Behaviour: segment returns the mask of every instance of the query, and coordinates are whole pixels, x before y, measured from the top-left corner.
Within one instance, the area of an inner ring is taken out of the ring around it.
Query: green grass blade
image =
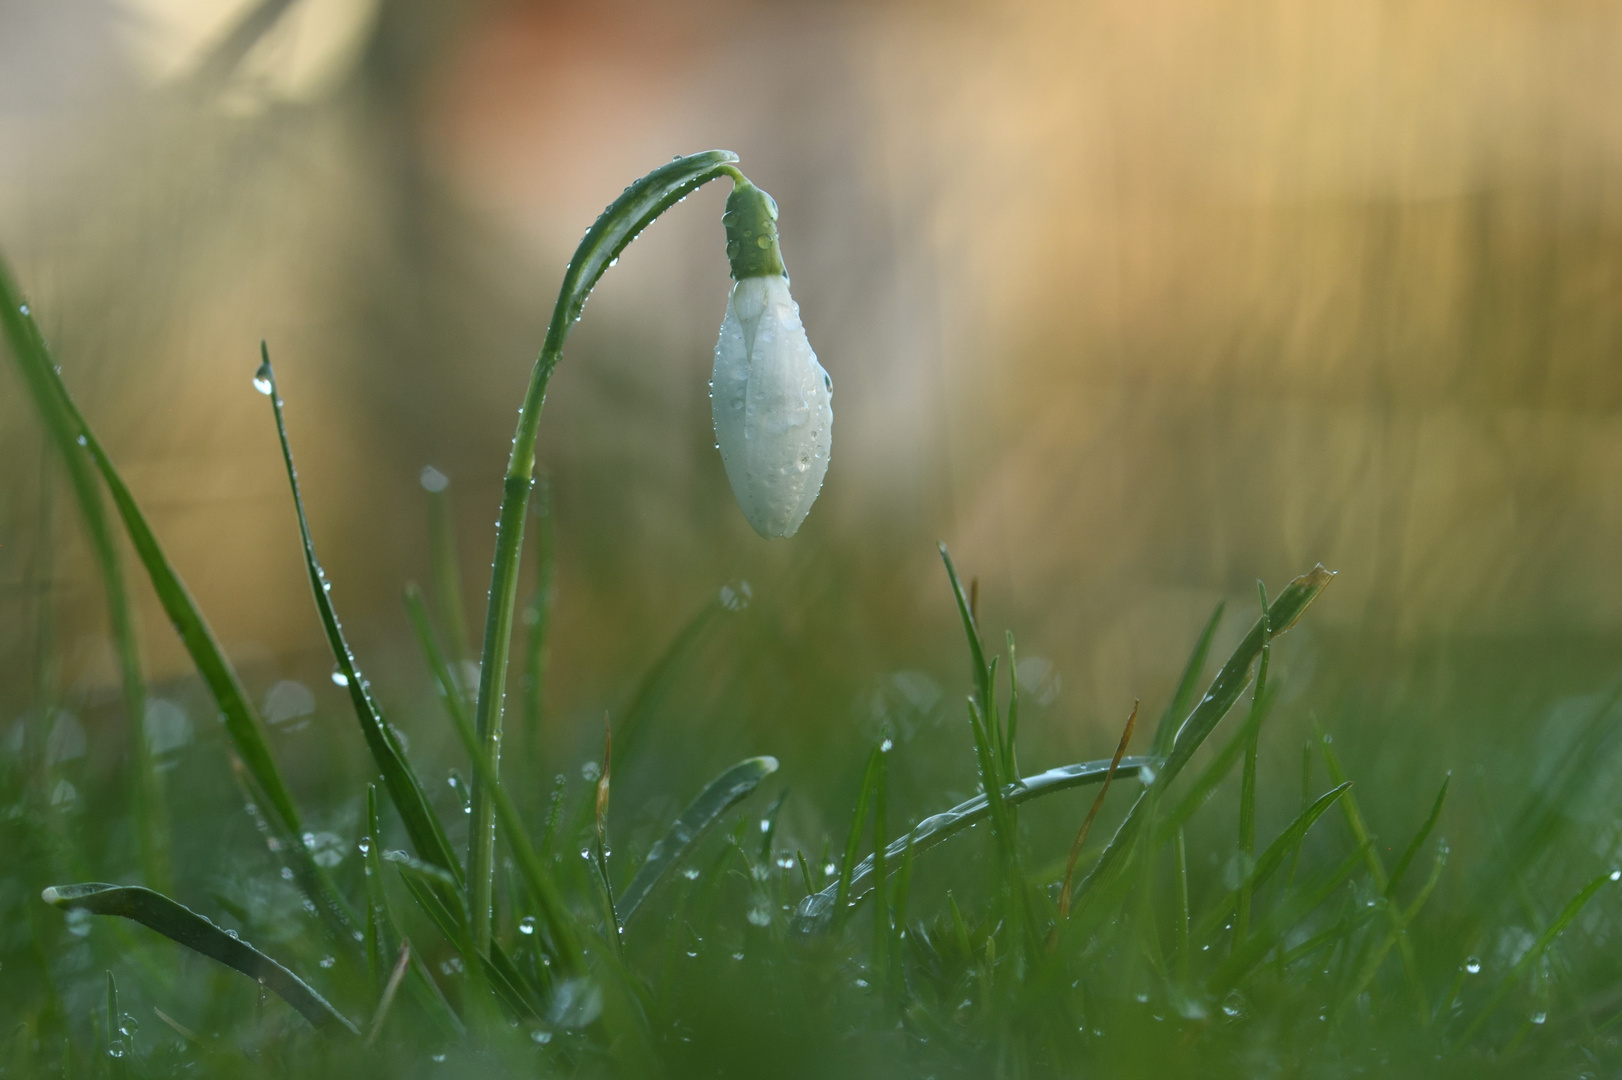
[[[134,1050],[133,1044],[126,1046],[126,1039],[121,1029],[121,1012],[115,978],[109,969],[106,973],[106,1041],[105,1046],[109,1062],[109,1072],[113,1080],[124,1080],[128,1075],[128,1058]]]
[[[463,603],[463,588],[456,548],[453,513],[451,508],[448,483],[435,489],[428,489],[430,562],[435,605],[449,638],[453,656],[459,662],[471,662],[474,656]],[[470,697],[476,688],[463,685],[463,692]]]
[[[1282,865],[1285,858],[1298,850],[1312,827],[1324,813],[1349,791],[1351,784],[1347,781],[1324,793],[1294,820],[1264,851],[1256,860],[1240,888],[1231,891],[1203,917],[1195,933],[1196,938],[1206,938],[1222,923],[1248,890],[1261,888]]]
[[[725,610],[718,598],[712,596],[681,628],[638,682],[629,702],[619,717],[615,730],[617,753],[623,767],[634,747],[638,745],[640,732],[662,703],[677,675],[691,656],[718,614]]]
[[[112,498],[128,535],[166,613],[220,711],[233,746],[271,812],[269,819],[294,866],[302,887],[341,938],[347,941],[353,920],[325,870],[316,865],[300,840],[303,830],[300,816],[272,755],[261,722],[205,618],[167,558],[133,496],[69,394],[30,316],[20,315],[16,306],[8,306],[4,314],[8,330],[20,321],[25,338],[34,342],[24,357],[31,378],[37,376],[76,439],[88,451]]]
[[[874,924],[873,965],[875,974],[887,970],[891,961],[891,913],[886,878],[885,846],[889,841],[887,832],[888,776],[888,738],[886,737],[877,749],[873,791]]]
[[[722,818],[728,811],[749,796],[764,779],[777,771],[778,763],[774,757],[762,756],[745,760],[727,770],[708,784],[678,817],[666,834],[654,844],[629,885],[621,894],[619,908],[624,923],[628,925],[643,902],[666,877]]]
[[[1354,838],[1364,849],[1370,877],[1376,890],[1384,895],[1388,888],[1390,879],[1366,826],[1355,793],[1348,793],[1341,806],[1345,820]],[[1401,923],[1400,914],[1394,905],[1387,904],[1385,908],[1388,920],[1398,939],[1397,943],[1421,1022],[1428,1027],[1430,1013],[1412,943]],[[1319,732],[1319,748],[1331,781],[1337,784],[1346,782],[1346,773],[1332,745],[1331,737]]]
[[[887,862],[902,858],[910,845],[914,856],[920,855],[973,826],[990,818],[986,795],[982,793],[942,813],[925,818],[900,838],[890,843],[886,850]],[[1060,767],[1028,777],[1003,789],[1003,798],[1008,805],[1019,805],[1034,799],[1079,786],[1104,782],[1112,761],[1103,759]],[[854,865],[847,881],[842,867],[839,884],[827,887],[801,900],[796,917],[802,930],[809,931],[820,927],[854,893],[860,903],[875,871],[875,861],[871,856]],[[1118,779],[1136,776],[1141,768],[1152,763],[1149,757],[1124,757],[1117,770]]]
[[[143,875],[150,887],[162,892],[170,887],[169,826],[161,779],[153,762],[145,730],[146,695],[136,625],[123,570],[93,468],[77,441],[82,427],[60,389],[54,359],[4,260],[0,257],[0,325],[48,437],[65,467],[104,588],[110,634],[115,647],[135,780],[135,821]]]
[[[1207,981],[1207,991],[1215,997],[1238,985],[1250,971],[1268,955],[1288,930],[1327,899],[1353,874],[1364,857],[1366,844],[1360,844],[1350,853],[1316,887],[1306,888],[1294,894],[1264,921],[1246,941],[1238,945]]]
[[[1013,777],[1018,776],[1017,742],[1019,715],[1019,695],[1017,665],[1017,655],[1013,631],[1007,631],[1006,638],[1008,654],[1009,696],[1006,735],[1003,749],[1002,776]]]
[[[1447,795],[1452,775],[1448,772],[1440,789],[1427,818],[1418,830],[1393,869],[1384,893],[1389,898],[1393,897],[1411,863],[1437,823]]]
[[[725,175],[742,176],[733,165],[737,155],[718,150],[675,159],[634,182],[600,215],[577,248],[566,271],[544,341],[526,390],[504,480],[484,629],[474,729],[481,747],[473,789],[469,875],[474,902],[472,911],[474,940],[482,947],[489,943],[495,824],[498,815],[486,776],[499,777],[503,706],[527,507],[535,468],[535,446],[546,389],[569,332],[579,318],[591,288],[637,234],[662,213],[703,184]]]
[[[1157,846],[1167,842],[1175,829],[1187,823],[1211,795],[1240,758],[1263,719],[1268,702],[1264,699],[1262,712],[1252,711],[1241,728],[1214,754],[1170,812],[1163,816],[1158,825],[1154,839]]]
[[[1459,1046],[1466,1044],[1503,1001],[1523,975],[1544,953],[1598,892],[1607,884],[1615,880],[1615,871],[1609,871],[1600,875],[1583,887],[1567,904],[1500,982],[1488,1002],[1460,1039]]]
[[[1320,565],[1307,574],[1293,580],[1254,625],[1221,668],[1204,696],[1178,730],[1160,778],[1162,787],[1172,781],[1239,697],[1250,680],[1251,669],[1265,644],[1288,631],[1333,578],[1334,574]]]
[[[1177,721],[1184,716],[1193,702],[1214,635],[1224,612],[1225,601],[1219,601],[1203,630],[1187,663],[1172,698],[1168,703],[1157,725],[1151,752],[1154,757],[1164,757],[1169,754],[1177,729]]]
[[[1239,818],[1240,850],[1248,864],[1253,860],[1255,847],[1255,821],[1256,775],[1260,722],[1259,718],[1252,728],[1245,746],[1241,783]],[[1270,636],[1267,632],[1267,600],[1265,584],[1258,582],[1264,631],[1261,657],[1252,693],[1251,712],[1257,714],[1265,714],[1267,672],[1270,660]],[[1253,884],[1251,869],[1248,865],[1239,891],[1235,929],[1235,941],[1243,941],[1248,934]]]
[[[377,785],[370,782],[367,786],[367,832],[363,840],[361,852],[366,899],[366,947],[368,971],[372,981],[374,994],[381,994],[384,988],[389,958],[398,946],[398,937],[389,913],[384,889],[381,856],[381,826],[378,810]]]
[[[381,773],[390,796],[420,857],[441,866],[459,880],[460,870],[445,833],[391,726],[385,721],[343,633],[329,594],[330,584],[316,556],[285,423],[283,405],[266,346],[261,343],[263,361],[255,377],[256,385],[267,385],[296,513],[305,565],[322,626],[373,761]]]
[[[583,972],[583,960],[573,919],[549,874],[533,849],[515,806],[496,780],[494,794],[497,810],[522,876],[531,894],[540,906],[556,947],[569,975]],[[447,713],[477,775],[485,776],[490,783],[495,779],[488,761],[482,757],[477,739],[445,659],[432,632],[420,591],[413,585],[408,585],[405,593],[406,605],[420,646],[439,687]],[[471,878],[466,891],[472,896]]]
[[[190,949],[241,972],[277,994],[316,1028],[340,1028],[357,1035],[356,1027],[294,973],[238,937],[232,936],[208,919],[153,891],[140,887],[87,883],[47,888],[41,896],[46,902],[62,909],[82,909],[98,915],[118,916],[138,922]]]
[[[1155,786],[1163,791],[1178,775],[1242,693],[1250,678],[1251,668],[1267,643],[1288,630],[1335,576],[1320,564],[1307,574],[1293,580],[1247,634],[1221,668],[1206,693],[1177,731],[1171,750],[1155,777]],[[1142,826],[1148,800],[1142,796],[1131,809],[1077,891],[1083,897],[1114,880],[1121,870]]]
[[[870,753],[863,775],[845,849],[840,864],[838,876],[834,889],[835,899],[829,911],[840,920],[847,909],[847,902],[850,897],[857,865],[857,857],[868,814],[868,808],[876,782],[876,771],[880,767],[879,750],[876,746]]]
[[[1177,904],[1176,929],[1177,959],[1177,972],[1179,984],[1187,985],[1191,959],[1191,924],[1186,841],[1183,828],[1179,827],[1174,834],[1174,870]]]
[[[1372,981],[1387,956],[1427,902],[1439,882],[1447,861],[1449,850],[1445,841],[1439,843],[1430,873],[1412,904],[1401,913],[1399,923],[1389,928],[1380,945],[1373,951],[1355,979],[1344,995],[1340,1006],[1343,1010],[1360,995],[1365,987]],[[1391,903],[1389,895],[1384,900]]]
[[[972,674],[976,694],[983,713],[989,711],[990,691],[990,675],[983,643],[969,599],[962,586],[946,545],[943,541],[937,546],[946,569],[970,649]]]

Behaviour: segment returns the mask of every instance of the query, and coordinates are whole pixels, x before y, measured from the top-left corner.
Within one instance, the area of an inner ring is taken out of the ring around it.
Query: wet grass
[[[938,707],[951,722],[909,733],[888,725],[842,762],[848,739],[787,786],[774,757],[750,756],[707,780],[651,749],[682,677],[701,666],[699,643],[751,597],[733,585],[699,608],[608,720],[602,756],[546,782],[541,717],[551,599],[551,542],[542,499],[538,581],[521,621],[522,686],[508,697],[518,749],[497,768],[477,722],[478,692],[442,483],[426,483],[434,515],[433,601],[403,582],[420,660],[437,692],[437,732],[395,726],[346,637],[307,522],[269,355],[255,378],[280,437],[313,600],[350,712],[344,731],[358,751],[332,762],[315,784],[285,778],[277,739],[67,388],[15,286],[0,267],[0,324],[92,539],[120,651],[128,753],[103,754],[96,773],[52,746],[61,717],[43,689],[0,773],[0,1076],[602,1075],[669,1076],[1606,1075],[1621,1067],[1622,965],[1610,957],[1622,904],[1613,793],[1622,697],[1574,694],[1512,740],[1486,738],[1491,687],[1444,696],[1440,727],[1466,735],[1446,754],[1404,724],[1437,702],[1368,659],[1296,688],[1276,663],[1333,577],[1321,567],[1189,630],[1191,653],[1149,736],[1129,721],[1084,762],[1040,761],[1029,748],[1042,716],[1022,694],[1014,635],[993,651],[976,600],[943,545],[941,618],[960,625],[959,690]],[[223,720],[187,741],[182,766],[153,729],[113,526],[100,502],[104,492],[198,673],[193,691]],[[478,821],[469,788],[486,791],[497,826],[484,940],[467,820]],[[1530,674],[1540,653],[1469,668],[1559,698],[1558,676]],[[976,789],[967,799],[911,782],[945,759],[972,760]],[[1224,662],[1209,670],[1224,618],[1242,627]],[[1458,785],[1448,763],[1473,756],[1479,768]],[[1500,722],[1537,721],[1530,715],[1499,706]]]

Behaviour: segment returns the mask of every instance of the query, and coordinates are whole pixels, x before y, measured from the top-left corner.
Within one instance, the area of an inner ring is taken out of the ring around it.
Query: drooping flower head
[[[776,204],[768,194],[740,177],[728,200],[723,220],[734,283],[717,345],[711,386],[712,412],[716,438],[731,486],[746,518],[759,534],[769,539],[794,535],[821,489],[831,455],[831,381],[811,348],[792,297],[778,242]]]

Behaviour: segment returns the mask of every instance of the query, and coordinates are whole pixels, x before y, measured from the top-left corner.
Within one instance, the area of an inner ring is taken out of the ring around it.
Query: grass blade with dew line
[[[1183,796],[1166,815],[1159,820],[1154,839],[1157,847],[1168,841],[1174,829],[1186,824],[1208,799],[1240,759],[1254,731],[1262,722],[1273,695],[1264,699],[1262,712],[1251,712],[1242,726],[1222,745],[1192,782]]]
[[[1523,975],[1547,950],[1558,936],[1564,931],[1602,887],[1622,877],[1617,870],[1603,873],[1588,883],[1573,897],[1500,982],[1482,1010],[1460,1038],[1454,1049],[1467,1043],[1503,1001]]]
[[[420,857],[442,867],[460,881],[461,870],[443,828],[403,750],[396,735],[383,716],[345,638],[330,597],[330,585],[316,555],[285,423],[284,408],[268,353],[268,347],[261,342],[262,362],[255,376],[255,386],[267,387],[296,513],[305,566],[323,630],[375,765],[381,773],[387,790]]]
[[[558,890],[532,846],[518,813],[503,789],[494,793],[498,812],[522,877],[532,896],[539,905],[566,975],[583,974],[583,960],[573,919]],[[420,648],[440,690],[440,695],[453,728],[462,743],[476,774],[493,778],[489,763],[481,756],[477,739],[445,659],[433,634],[420,589],[409,583],[404,592],[406,606]],[[470,881],[465,895],[459,894],[463,905],[472,891]],[[493,956],[500,951],[491,941],[487,946]]]
[[[1153,784],[1162,791],[1175,779],[1240,696],[1250,679],[1251,669],[1266,643],[1288,631],[1335,576],[1319,563],[1312,571],[1293,580],[1269,607],[1265,618],[1256,622],[1218,672],[1204,696],[1178,729],[1167,757],[1154,773]],[[1149,792],[1145,792],[1133,805],[1081,885],[1083,896],[1113,880],[1120,872],[1145,820]]]
[[[366,803],[367,831],[360,844],[366,901],[366,948],[368,972],[372,980],[374,994],[381,994],[386,977],[385,967],[399,937],[389,912],[383,880],[381,856],[381,825],[378,810],[377,784],[368,782]]]
[[[579,244],[566,271],[540,353],[531,371],[505,472],[484,629],[474,729],[483,751],[476,758],[486,764],[478,770],[473,788],[470,857],[474,941],[482,947],[489,942],[496,811],[486,775],[498,777],[507,670],[527,509],[535,468],[535,448],[546,389],[569,332],[580,317],[592,288],[628,245],[653,220],[703,184],[723,176],[743,177],[734,164],[737,154],[715,150],[672,160],[634,182],[604,210]]]
[[[165,896],[143,887],[87,883],[46,888],[42,894],[43,901],[65,910],[78,909],[105,916],[117,916],[136,921],[186,947],[238,971],[274,992],[318,1029],[339,1028],[358,1035],[356,1027],[290,970],[207,919]]]
[[[1416,855],[1436,825],[1446,799],[1451,779],[1451,771],[1445,777],[1428,817],[1416,832],[1413,838],[1394,867],[1384,893],[1387,898],[1392,898]]]
[[[1212,934],[1234,909],[1248,888],[1252,891],[1263,886],[1282,865],[1286,857],[1299,849],[1311,828],[1352,786],[1346,781],[1324,793],[1286,827],[1252,864],[1239,888],[1233,889],[1203,916],[1195,931],[1195,936],[1202,939]]]
[[[115,648],[135,781],[135,821],[142,872],[148,886],[162,892],[170,887],[169,823],[161,776],[155,767],[145,729],[146,695],[136,624],[121,561],[106,514],[93,467],[78,442],[81,426],[59,392],[54,359],[4,260],[0,258],[0,324],[48,438],[63,463],[80,512],[94,560],[103,582],[110,634]]]
[[[1355,793],[1349,793],[1341,803],[1342,812],[1353,838],[1364,847],[1371,880],[1377,892],[1383,895],[1389,886],[1390,879],[1366,826]],[[1388,922],[1397,933],[1399,950],[1422,1025],[1428,1027],[1430,1022],[1430,1012],[1412,943],[1400,923],[1400,914],[1392,904],[1385,905]],[[1324,733],[1314,724],[1320,752],[1332,783],[1346,783],[1346,773],[1332,745],[1332,737]]]
[[[1247,864],[1238,897],[1235,927],[1235,942],[1243,941],[1248,934],[1252,897],[1252,868],[1255,846],[1255,815],[1257,759],[1261,721],[1251,726],[1249,737],[1245,744],[1239,807],[1239,843],[1241,855]],[[1267,674],[1270,660],[1270,634],[1265,633],[1261,656],[1252,690],[1251,712],[1265,714]],[[1261,613],[1265,631],[1268,609],[1265,584],[1258,580]]]
[[[1203,630],[1187,663],[1172,698],[1168,703],[1157,724],[1151,751],[1152,755],[1163,758],[1169,754],[1177,729],[1177,722],[1187,711],[1193,702],[1215,633],[1224,612],[1225,601],[1219,601]]]
[[[902,837],[890,843],[886,850],[887,861],[901,858],[908,844],[917,856],[990,817],[986,796],[982,793],[948,810],[923,819]],[[1003,798],[1008,804],[1019,805],[1034,799],[1087,784],[1102,783],[1113,763],[1106,759],[1063,766],[1025,778],[1003,788]],[[869,893],[863,890],[876,870],[871,856],[855,864],[843,889],[838,884],[827,886],[803,899],[795,915],[801,930],[807,932],[821,928],[849,895],[857,898],[847,906],[853,907],[864,900]],[[1144,756],[1123,758],[1117,767],[1123,775],[1137,776],[1142,768],[1151,764],[1154,759]]]
[[[301,886],[340,939],[350,942],[353,919],[325,869],[316,864],[302,841],[302,821],[268,745],[263,726],[240,681],[196,603],[171,564],[130,491],[67,390],[26,305],[8,304],[0,314],[15,345],[19,336],[26,349],[20,354],[30,378],[39,377],[40,393],[51,400],[79,445],[87,449],[113,500],[128,535],[164,610],[220,711],[230,740],[262,798],[273,811],[268,819],[288,852]],[[0,290],[14,290],[0,265]]]
[[[834,887],[835,897],[831,910],[836,920],[841,922],[849,907],[848,902],[853,887],[857,864],[857,858],[868,815],[868,808],[876,782],[876,773],[880,765],[880,751],[876,746],[870,753],[863,775],[845,849],[840,863],[838,877]],[[867,863],[871,866],[871,856]]]

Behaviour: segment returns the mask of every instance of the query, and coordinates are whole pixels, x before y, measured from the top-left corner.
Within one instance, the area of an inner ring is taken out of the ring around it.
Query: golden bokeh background
[[[269,413],[249,384],[262,336],[276,359],[317,540],[360,651],[391,671],[410,669],[398,587],[428,574],[422,466],[451,476],[468,604],[483,596],[501,471],[518,401],[572,244],[619,187],[674,154],[724,145],[781,204],[784,250],[813,343],[835,382],[836,442],[825,492],[799,538],[760,542],[734,508],[710,436],[705,380],[727,289],[718,189],[695,194],[640,239],[598,290],[553,382],[541,442],[556,504],[560,576],[550,698],[561,717],[599,716],[722,583],[748,579],[784,657],[809,648],[861,673],[957,663],[936,538],[980,581],[989,626],[1012,626],[1064,687],[1053,717],[1077,743],[1165,687],[1214,601],[1251,605],[1257,576],[1276,587],[1320,560],[1341,573],[1312,625],[1374,647],[1622,632],[1622,4],[1507,0],[837,3],[443,0],[12,0],[0,8],[0,243],[30,292],[73,388],[228,647],[258,687],[323,664]],[[66,495],[40,486],[44,444],[10,368],[0,369],[0,577],[5,705],[21,708],[40,647],[39,593],[50,591],[56,684],[89,699],[113,684],[98,589]],[[186,661],[140,581],[148,663],[160,679],[183,673]]]

